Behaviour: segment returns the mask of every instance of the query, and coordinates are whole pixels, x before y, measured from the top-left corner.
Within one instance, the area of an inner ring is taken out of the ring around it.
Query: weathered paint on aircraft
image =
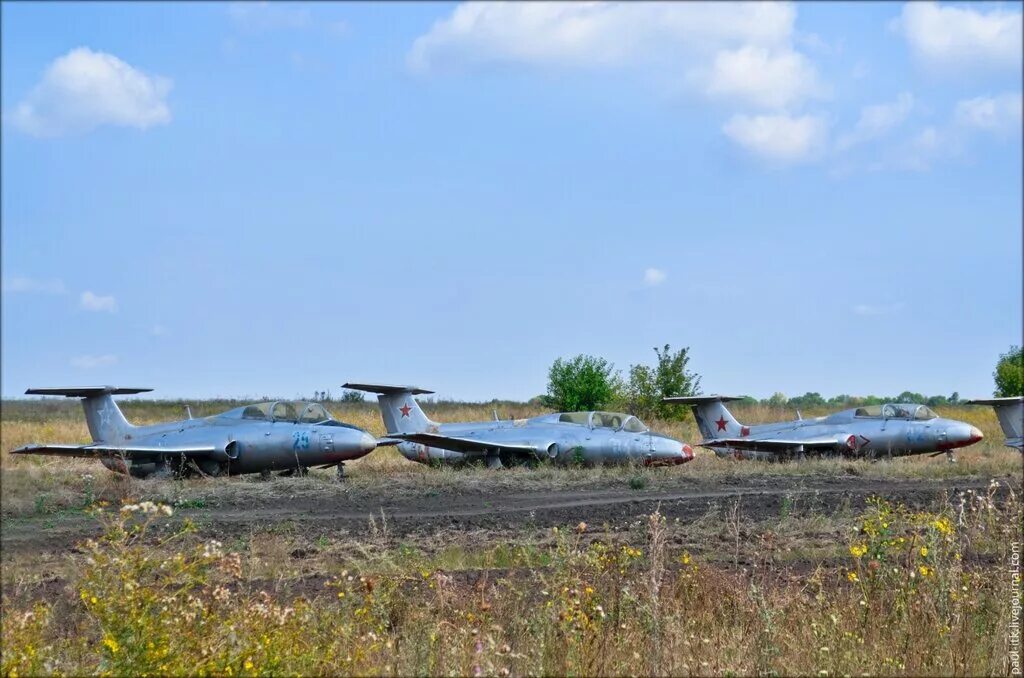
[[[723,403],[741,398],[713,395],[705,396],[663,398],[664,402],[690,405],[699,428],[704,438],[699,444],[713,450],[718,456],[754,459],[776,459],[815,454],[836,455],[871,458],[946,452],[978,442],[983,438],[981,431],[968,423],[938,417],[927,405],[896,403],[854,408],[815,418],[748,426],[739,423]]]
[[[310,467],[337,467],[339,476],[343,476],[343,462],[364,456],[378,446],[375,438],[363,430],[336,420],[318,403],[284,401],[257,403],[208,417],[144,426],[132,426],[111,396],[147,392],[153,389],[100,387],[28,389],[27,394],[64,396],[81,398],[89,430],[94,442],[89,445],[30,445],[17,449],[12,453],[99,458],[107,469],[140,477],[161,474],[199,472],[209,475],[242,474],[280,470],[303,472]]]
[[[628,414],[605,412],[558,413],[518,420],[448,423],[438,423],[430,420],[420,408],[414,396],[431,392],[417,387],[346,383],[343,387],[377,393],[381,413],[387,432],[387,441],[399,441],[398,448],[407,459],[423,463],[456,464],[479,460],[494,468],[512,464],[546,461],[558,464],[583,464],[588,465],[638,463],[653,465],[683,464],[694,457],[690,446],[661,434],[653,432],[636,417]]]

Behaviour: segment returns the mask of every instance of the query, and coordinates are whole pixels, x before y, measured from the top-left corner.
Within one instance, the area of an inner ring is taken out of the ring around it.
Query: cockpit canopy
[[[855,417],[927,420],[937,418],[937,414],[925,405],[909,404],[890,404],[861,407],[855,410]]]
[[[648,427],[641,422],[636,416],[620,413],[593,411],[595,412],[579,412],[563,413],[559,415],[558,422],[569,423],[587,426],[594,428],[607,428],[615,430],[623,430],[629,432],[638,433],[647,431]]]
[[[241,418],[249,420],[282,421],[297,423],[316,424],[331,420],[331,416],[321,404],[313,402],[291,401],[277,401],[252,404],[243,408],[241,412]]]

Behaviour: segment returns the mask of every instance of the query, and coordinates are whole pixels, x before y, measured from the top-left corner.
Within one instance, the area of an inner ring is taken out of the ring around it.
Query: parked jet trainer
[[[967,423],[938,417],[931,409],[924,405],[895,403],[854,408],[817,418],[747,426],[738,422],[723,403],[742,398],[713,395],[707,396],[663,398],[664,402],[690,405],[699,428],[704,438],[699,444],[713,450],[720,457],[734,456],[739,459],[777,459],[809,454],[837,454],[870,458],[946,452],[952,460],[951,450],[979,442],[984,437],[979,429]]]
[[[108,469],[138,477],[160,474],[205,474],[211,476],[275,471],[303,472],[312,466],[326,468],[337,466],[339,478],[344,475],[343,462],[364,456],[378,446],[375,438],[360,428],[334,420],[321,404],[281,401],[252,404],[209,417],[135,427],[128,422],[111,396],[149,392],[151,388],[96,387],[28,389],[26,395],[53,395],[81,398],[93,443],[89,445],[30,445],[17,449],[12,453],[81,457],[98,457]]]
[[[407,459],[424,463],[458,464],[473,461],[484,461],[491,469],[523,462],[549,461],[559,464],[583,463],[588,465],[638,463],[650,465],[682,464],[693,458],[692,447],[651,430],[633,415],[607,412],[587,412],[557,413],[519,420],[451,423],[441,424],[431,421],[420,408],[413,396],[433,392],[415,387],[346,383],[343,387],[376,393],[387,434],[386,442],[399,441],[398,448]]]

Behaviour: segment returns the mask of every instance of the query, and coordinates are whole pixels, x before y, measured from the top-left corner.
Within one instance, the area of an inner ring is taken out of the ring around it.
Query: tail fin
[[[967,401],[968,404],[991,405],[995,410],[1005,437],[1005,444],[1024,452],[1024,397],[1019,396],[1015,397],[1009,397]]]
[[[134,394],[152,391],[148,388],[120,388],[109,386],[97,387],[37,388],[25,390],[27,395],[51,395],[81,398],[89,431],[94,442],[119,442],[134,428],[127,420],[111,396],[115,395]]]
[[[377,393],[382,418],[388,433],[416,433],[425,432],[438,425],[428,418],[419,406],[414,396],[420,394],[428,394],[434,392],[412,386],[402,386],[371,384],[345,383],[344,388]]]
[[[705,440],[741,436],[746,428],[738,422],[723,403],[743,399],[742,397],[711,395],[709,396],[675,397],[663,398],[663,402],[690,405],[699,429]]]

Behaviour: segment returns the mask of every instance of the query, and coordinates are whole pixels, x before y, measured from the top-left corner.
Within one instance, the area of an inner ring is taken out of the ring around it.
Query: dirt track
[[[941,481],[863,479],[855,477],[776,477],[702,481],[685,477],[656,489],[632,489],[621,483],[595,488],[522,492],[490,487],[473,493],[441,492],[430,495],[382,494],[363,490],[324,496],[265,493],[260,499],[242,498],[198,509],[178,509],[176,519],[191,518],[205,534],[227,538],[270,530],[285,530],[291,533],[334,534],[357,537],[386,523],[389,534],[399,539],[468,531],[509,532],[586,522],[592,525],[621,526],[658,508],[667,517],[684,523],[700,518],[716,507],[732,507],[738,500],[740,516],[755,522],[770,521],[789,511],[832,514],[848,509],[858,511],[872,494],[912,506],[925,506],[945,493],[952,494],[960,490],[983,490],[990,484],[990,477]],[[54,516],[37,516],[4,520],[1,542],[5,553],[66,552],[82,539],[96,535],[96,521],[78,511]],[[1000,478],[1001,483],[1013,483],[1014,491],[1020,490],[1020,479]]]

